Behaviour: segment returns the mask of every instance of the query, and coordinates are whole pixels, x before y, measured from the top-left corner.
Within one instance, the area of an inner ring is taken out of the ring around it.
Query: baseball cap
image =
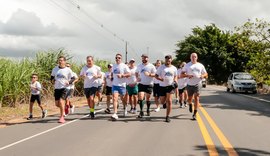
[[[147,57],[148,59],[148,55],[146,54],[142,54],[141,57]]]
[[[166,54],[165,59],[171,59],[173,57],[171,55],[167,55]]]
[[[132,58],[132,60],[131,58],[129,62],[133,62],[131,61],[135,62],[135,59]]]
[[[112,67],[114,65],[112,64],[108,64],[108,67]]]

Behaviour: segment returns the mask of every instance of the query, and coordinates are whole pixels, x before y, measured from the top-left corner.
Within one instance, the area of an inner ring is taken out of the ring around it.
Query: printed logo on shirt
[[[91,72],[86,72],[86,76],[92,76],[94,74]]]
[[[141,73],[145,73],[143,72],[148,71],[144,68],[142,68]]]
[[[170,77],[174,76],[172,75],[174,74],[170,72],[166,72],[165,75],[165,76]]]
[[[57,74],[57,76],[56,77],[60,79],[63,78],[65,78],[65,76],[61,74]]]
[[[120,74],[120,72],[119,68],[117,68],[113,70],[113,73],[116,74]]]
[[[191,72],[195,73],[199,73],[201,71],[199,69],[195,68],[191,70],[193,71]]]

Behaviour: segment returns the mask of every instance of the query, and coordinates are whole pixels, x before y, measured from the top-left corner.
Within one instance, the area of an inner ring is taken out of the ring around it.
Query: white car
[[[249,73],[241,72],[235,72],[229,75],[231,76],[228,77],[227,86],[227,92],[228,92],[232,91],[233,93],[238,92],[251,92],[255,94],[257,93],[257,84],[255,80]]]

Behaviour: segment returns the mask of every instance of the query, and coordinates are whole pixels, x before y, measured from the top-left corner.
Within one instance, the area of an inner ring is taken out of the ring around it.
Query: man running
[[[129,102],[131,106],[131,108],[130,113],[135,114],[136,114],[137,110],[136,111],[136,107],[138,100],[138,87],[137,82],[136,75],[135,75],[137,67],[135,65],[135,60],[133,59],[132,58],[129,62],[129,67],[131,76],[127,80],[127,89],[129,98]]]
[[[95,105],[94,98],[96,93],[98,89],[98,79],[101,78],[101,68],[98,66],[94,65],[94,60],[93,56],[87,56],[86,59],[87,63],[81,70],[80,75],[84,80],[84,91],[87,101],[88,105],[90,109],[89,118],[90,116],[92,120],[93,119],[95,118],[95,113],[94,115],[95,109]]]
[[[124,116],[128,115],[127,114],[127,99],[125,98],[126,90],[126,78],[130,76],[130,72],[129,68],[126,64],[122,63],[122,55],[118,53],[115,57],[116,62],[113,66],[113,70],[112,76],[113,80],[112,87],[113,98],[114,114],[112,115],[112,119],[115,120],[119,119],[118,118],[117,112],[118,98],[120,94],[120,97],[124,106]]]
[[[76,78],[75,79],[67,88],[67,94],[65,108],[65,115],[68,115],[69,113],[72,114],[74,113],[75,105],[72,105],[70,100],[73,96],[75,87],[75,84],[79,79],[76,73],[72,71],[72,77]],[[67,63],[66,62],[66,67],[70,68],[71,70],[71,64]]]
[[[172,62],[172,57],[171,55],[167,55],[166,57],[165,55],[165,64],[160,66],[157,71],[156,74],[156,78],[161,81],[160,86],[160,91],[161,101],[166,101],[167,107],[166,116],[165,122],[170,122],[170,118],[169,116],[171,112],[172,108],[172,99],[174,92],[175,94],[175,89],[177,89],[177,68],[171,64]],[[166,97],[166,100],[165,99]]]
[[[153,94],[153,95],[155,99],[156,109],[153,111],[158,112],[160,111],[160,105],[159,107],[160,101],[160,94],[159,96],[160,89],[159,91],[160,83],[161,81],[155,78],[154,77],[153,83],[154,81]],[[156,69],[158,69],[161,65],[162,64],[161,60],[157,60],[155,64]]]
[[[96,93],[96,95],[98,99],[97,105],[100,105],[100,101],[101,103],[103,98],[102,96],[104,85],[104,79],[105,73],[101,71],[101,78],[98,78],[98,89]]]
[[[51,74],[51,80],[54,84],[54,89],[55,87],[54,93],[55,101],[55,105],[60,108],[60,117],[58,122],[60,123],[64,123],[65,122],[64,115],[64,108],[67,92],[67,87],[74,82],[75,78],[73,77],[72,76],[72,72],[70,68],[66,67],[66,59],[64,56],[60,56],[58,59],[58,66],[54,67]]]
[[[41,94],[40,96],[42,88],[42,87],[40,83],[38,81],[38,75],[36,74],[32,74],[31,79],[30,90],[31,88],[31,95],[29,109],[29,117],[26,119],[29,120],[33,119],[33,106],[35,101],[37,101],[38,105],[41,109],[42,113],[42,118],[45,118],[47,115],[47,110],[44,109],[41,103]]]
[[[110,112],[110,106],[111,102],[110,102],[112,98],[112,66],[114,65],[110,64],[108,66],[108,70],[109,71],[105,72],[104,80],[105,78],[104,82],[105,80],[106,93],[106,97],[107,101],[106,102],[107,106],[107,110],[106,108],[105,113],[110,114],[111,110]]]
[[[151,105],[150,98],[151,94],[153,90],[153,78],[155,77],[156,69],[154,65],[150,63],[149,64],[148,55],[144,54],[140,57],[142,58],[142,62],[141,64],[137,66],[136,76],[139,83],[138,85],[139,91],[138,104],[139,102],[140,108],[140,113],[138,117],[141,118],[144,116],[143,108],[144,106],[144,101],[143,101],[146,94],[147,113],[147,116],[150,116],[150,103]]]
[[[192,107],[192,99],[194,95],[194,111],[192,119],[195,120],[196,120],[196,116],[199,103],[199,99],[200,91],[202,87],[202,85],[201,83],[203,78],[206,78],[208,75],[205,69],[204,65],[200,64],[202,63],[197,62],[198,57],[196,53],[192,53],[190,57],[191,61],[184,66],[181,77],[186,77],[189,79],[187,83],[188,101],[189,106],[189,110],[191,113],[193,112]]]
[[[177,72],[178,76],[177,74],[178,78],[178,88],[179,98],[180,108],[183,108],[183,104],[185,108],[186,106],[187,108],[186,100],[187,102],[187,93],[186,88],[188,79],[185,77],[183,77],[181,76],[183,67],[186,65],[186,62],[182,62]]]

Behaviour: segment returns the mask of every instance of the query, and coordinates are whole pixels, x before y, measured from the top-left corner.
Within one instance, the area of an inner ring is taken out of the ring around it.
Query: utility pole
[[[127,48],[127,40],[126,42],[125,49],[126,53],[125,58],[125,63],[127,63],[127,57],[128,53]]]

